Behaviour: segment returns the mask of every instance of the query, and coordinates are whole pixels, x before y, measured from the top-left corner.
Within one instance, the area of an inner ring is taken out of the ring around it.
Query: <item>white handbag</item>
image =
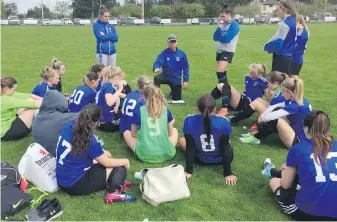
[[[56,159],[46,150],[38,143],[33,143],[28,147],[26,152],[21,159],[18,167],[20,174],[24,176],[26,180],[32,183],[36,186],[43,190],[51,193],[57,191],[59,188],[56,179]]]
[[[181,165],[174,165],[176,164],[161,168],[157,168],[143,169],[142,172],[147,171],[144,177],[144,181],[140,185],[140,189],[142,193],[142,198],[154,206],[158,206],[162,203],[181,199],[189,197],[190,193],[186,178],[184,172],[184,167]]]

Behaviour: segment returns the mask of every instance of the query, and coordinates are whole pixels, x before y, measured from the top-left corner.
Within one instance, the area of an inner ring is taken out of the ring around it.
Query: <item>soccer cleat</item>
[[[130,181],[124,181],[124,183],[121,187],[121,191],[124,192],[129,190],[132,184],[132,182]],[[106,189],[109,190],[110,188],[110,187],[109,183],[106,183]]]
[[[107,193],[106,197],[105,198],[105,203],[110,204],[108,203],[123,202],[131,202],[136,200],[136,197],[133,195],[125,194],[121,194],[117,189],[115,192],[111,193]]]
[[[241,134],[241,138],[246,138],[252,136],[252,134],[248,133],[246,134]]]
[[[168,103],[171,104],[184,104],[187,103],[183,100],[169,100]]]
[[[241,137],[240,140],[241,142],[253,145],[257,145],[260,144],[260,140],[251,135],[252,136],[246,137]]]
[[[50,221],[61,215],[63,212],[63,210],[59,202],[56,198],[55,198],[50,201],[43,201],[40,206],[34,209],[27,214],[26,217],[28,220],[29,221]]]
[[[262,174],[265,176],[270,177],[271,175],[270,171],[272,168],[276,168],[275,167],[272,163],[270,158],[266,158],[268,159],[265,159],[264,164],[264,169],[262,170]]]
[[[227,116],[228,115],[228,111],[227,108],[221,108],[217,114],[219,116]]]
[[[255,125],[251,126],[250,130],[252,131],[256,131],[258,128],[257,124],[253,124]]]

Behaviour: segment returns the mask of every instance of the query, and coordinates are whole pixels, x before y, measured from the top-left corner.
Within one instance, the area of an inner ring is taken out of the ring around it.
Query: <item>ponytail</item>
[[[94,72],[89,72],[83,77],[83,81],[82,79],[84,85],[89,87],[92,88],[91,81],[97,81],[98,79],[98,74]]]
[[[94,104],[90,104],[86,106],[85,106],[79,114],[77,119],[74,124],[73,129],[72,148],[71,153],[75,155],[79,155],[85,151],[86,150],[90,148],[91,136],[95,128],[96,123],[99,121],[101,114],[101,110]]]
[[[332,148],[333,136],[330,132],[329,130],[330,124],[329,116],[322,111],[312,111],[305,117],[304,122],[304,126],[308,127],[308,132],[311,137],[311,140],[313,144],[314,148],[314,158],[315,162],[319,165],[319,160],[323,161],[324,165],[326,165],[326,161],[328,153],[329,153]]]
[[[148,84],[143,90],[144,97],[146,102],[146,107],[148,108],[149,114],[153,119],[160,117],[166,105],[166,102],[165,97],[158,87],[157,87],[152,84]]]
[[[152,82],[150,78],[144,75],[142,75],[137,79],[137,83],[139,91],[143,94],[143,92],[144,88],[150,84],[152,84]]]
[[[216,105],[216,102],[214,98],[210,95],[206,95],[200,97],[197,102],[197,106],[199,111],[203,116],[203,122],[204,132],[207,136],[207,142],[210,143],[211,137],[211,115]]]
[[[304,84],[302,80],[300,79],[294,79],[295,88],[294,91],[295,100],[299,105],[303,105],[304,89]]]
[[[287,74],[285,73],[280,72],[276,71],[271,71],[273,72],[268,73],[266,77],[267,81],[271,83],[275,83],[275,82],[279,84],[280,85],[287,79],[289,78]]]
[[[267,72],[267,68],[266,65],[262,64],[261,63],[262,67],[262,70],[263,68],[261,75],[261,76],[266,77]]]

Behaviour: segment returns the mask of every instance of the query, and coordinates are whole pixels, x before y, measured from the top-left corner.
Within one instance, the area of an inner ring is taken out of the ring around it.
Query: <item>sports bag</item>
[[[184,173],[184,169],[182,165],[171,165],[166,167],[160,168],[155,168],[143,169],[142,172],[147,171],[144,177],[144,181],[140,185],[140,189],[142,193],[142,198],[154,206],[158,206],[162,203],[181,199],[189,197],[190,193],[186,178]]]
[[[50,192],[54,192],[59,189],[57,184],[56,175],[56,159],[46,150],[38,143],[33,143],[28,147],[26,152],[21,159],[18,167],[19,171],[26,179],[28,181],[32,183],[36,186],[45,191]]]
[[[1,162],[1,173],[0,178],[1,184],[1,188],[7,186],[11,185],[19,187],[21,178],[20,174],[17,168],[13,165],[8,162]]]

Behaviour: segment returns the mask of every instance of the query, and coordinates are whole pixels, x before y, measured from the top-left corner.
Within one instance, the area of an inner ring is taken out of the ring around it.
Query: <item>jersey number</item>
[[[202,150],[205,152],[210,152],[215,150],[214,138],[212,134],[211,136],[209,144],[207,141],[207,136],[206,134],[202,134],[200,137],[201,144],[202,146]]]
[[[322,169],[321,164],[318,159],[319,164],[318,165],[314,159],[314,154],[312,154],[311,153],[310,158],[313,159],[316,171],[316,178],[315,176],[316,182],[326,182],[326,178],[323,174],[323,173]],[[329,152],[327,156],[327,161],[332,158],[337,158],[337,152]],[[333,173],[329,173],[329,176],[331,180],[337,182],[337,175]],[[335,163],[335,168],[337,168],[337,163]]]
[[[65,140],[63,140],[61,145],[66,148],[62,154],[60,156],[59,160],[59,164],[63,165],[63,159],[68,155],[71,150],[71,144]],[[61,138],[60,136],[60,138],[59,141]]]
[[[159,123],[158,119],[154,119],[154,120],[150,117],[148,117],[147,120],[148,126],[150,130],[149,132],[150,136],[159,136],[161,133],[159,125]]]
[[[129,100],[125,100],[123,104],[122,111],[122,113],[128,116],[132,117],[133,115],[133,111],[137,103],[136,100],[131,99]],[[128,103],[128,105],[125,104]],[[126,105],[126,109],[125,107]]]
[[[84,92],[80,90],[78,91],[76,93],[76,91],[73,93],[72,98],[70,102],[75,103],[73,104],[79,105],[84,94]]]

